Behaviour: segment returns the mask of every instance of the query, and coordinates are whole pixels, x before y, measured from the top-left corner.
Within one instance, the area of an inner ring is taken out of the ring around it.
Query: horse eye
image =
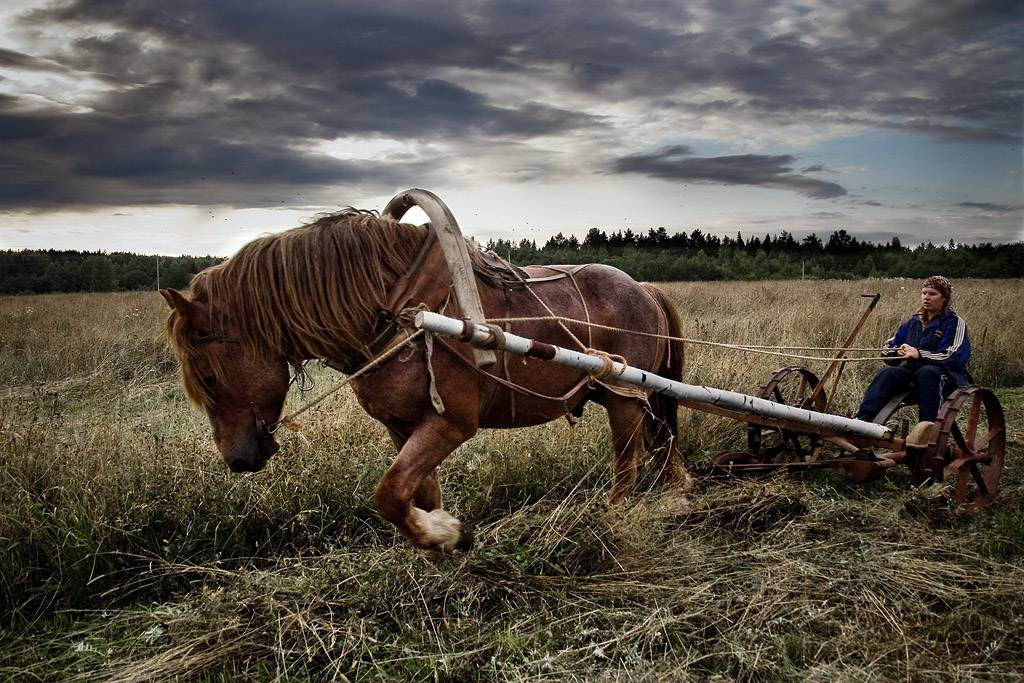
[[[217,380],[215,376],[206,376],[201,379],[203,384],[207,389],[212,390],[216,386]]]

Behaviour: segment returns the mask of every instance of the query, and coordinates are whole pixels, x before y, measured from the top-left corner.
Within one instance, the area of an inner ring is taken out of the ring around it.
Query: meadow
[[[972,514],[950,504],[941,485],[914,487],[904,471],[867,486],[848,484],[838,472],[723,481],[701,476],[714,453],[743,444],[745,425],[683,408],[680,415],[682,445],[699,480],[689,506],[666,505],[663,493],[646,485],[621,508],[607,508],[610,443],[603,412],[591,405],[575,428],[564,421],[524,430],[482,432],[452,455],[440,469],[447,508],[474,527],[478,546],[469,553],[443,556],[415,550],[373,511],[371,491],[394,454],[386,431],[364,414],[346,389],[308,413],[263,473],[233,476],[216,453],[205,416],[189,407],[177,383],[175,362],[160,336],[167,308],[156,292],[11,296],[0,299],[0,680],[205,681],[254,680],[533,680],[646,681],[1018,680],[1024,673],[1024,447],[1020,431],[1024,409],[1024,281],[958,280],[952,304],[970,325],[975,381],[995,389],[1007,414],[1007,461],[995,506]],[[855,345],[876,346],[917,303],[918,280],[673,283],[661,285],[677,305],[689,337],[732,343],[833,346],[843,340],[865,305],[860,293],[881,292],[883,297]],[[689,344],[685,381],[751,392],[788,359]],[[878,364],[850,363],[831,402],[833,412],[850,415]],[[314,367],[315,396],[341,377]]]

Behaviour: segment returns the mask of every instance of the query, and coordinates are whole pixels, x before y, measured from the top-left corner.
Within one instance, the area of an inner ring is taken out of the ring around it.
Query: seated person
[[[922,284],[920,309],[901,324],[883,348],[883,355],[891,355],[897,358],[885,361],[890,367],[883,368],[872,381],[856,414],[857,419],[871,421],[894,396],[913,387],[912,397],[916,399],[921,421],[935,421],[941,402],[956,386],[965,386],[973,382],[966,368],[970,353],[970,345],[965,321],[956,315],[949,307],[952,291],[951,283],[946,277],[936,275],[928,278]]]

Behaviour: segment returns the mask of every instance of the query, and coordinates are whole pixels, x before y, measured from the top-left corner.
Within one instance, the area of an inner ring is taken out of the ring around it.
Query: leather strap
[[[357,349],[341,357],[328,359],[325,365],[348,375],[368,360],[383,351],[397,335],[401,327],[397,318],[400,312],[406,308],[422,303],[426,304],[430,310],[437,310],[449,296],[451,281],[443,252],[440,248],[435,231],[427,226],[427,233],[418,252],[405,273],[396,280],[389,289],[388,297],[372,332],[372,339],[366,346],[369,356]]]
[[[419,252],[407,269],[406,275],[401,276],[391,287],[383,309],[395,319],[401,311],[411,306],[426,304],[429,310],[435,310],[449,297],[452,281],[444,254],[434,230],[428,227],[427,233]]]

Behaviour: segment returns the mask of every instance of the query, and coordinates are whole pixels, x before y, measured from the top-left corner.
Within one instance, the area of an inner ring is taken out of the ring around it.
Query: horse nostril
[[[275,441],[271,441],[269,446],[267,449],[266,457],[269,458],[276,454],[280,449],[280,445]]]
[[[233,472],[237,473],[244,472],[253,471],[251,464],[242,458],[234,458],[229,464],[229,469]]]

